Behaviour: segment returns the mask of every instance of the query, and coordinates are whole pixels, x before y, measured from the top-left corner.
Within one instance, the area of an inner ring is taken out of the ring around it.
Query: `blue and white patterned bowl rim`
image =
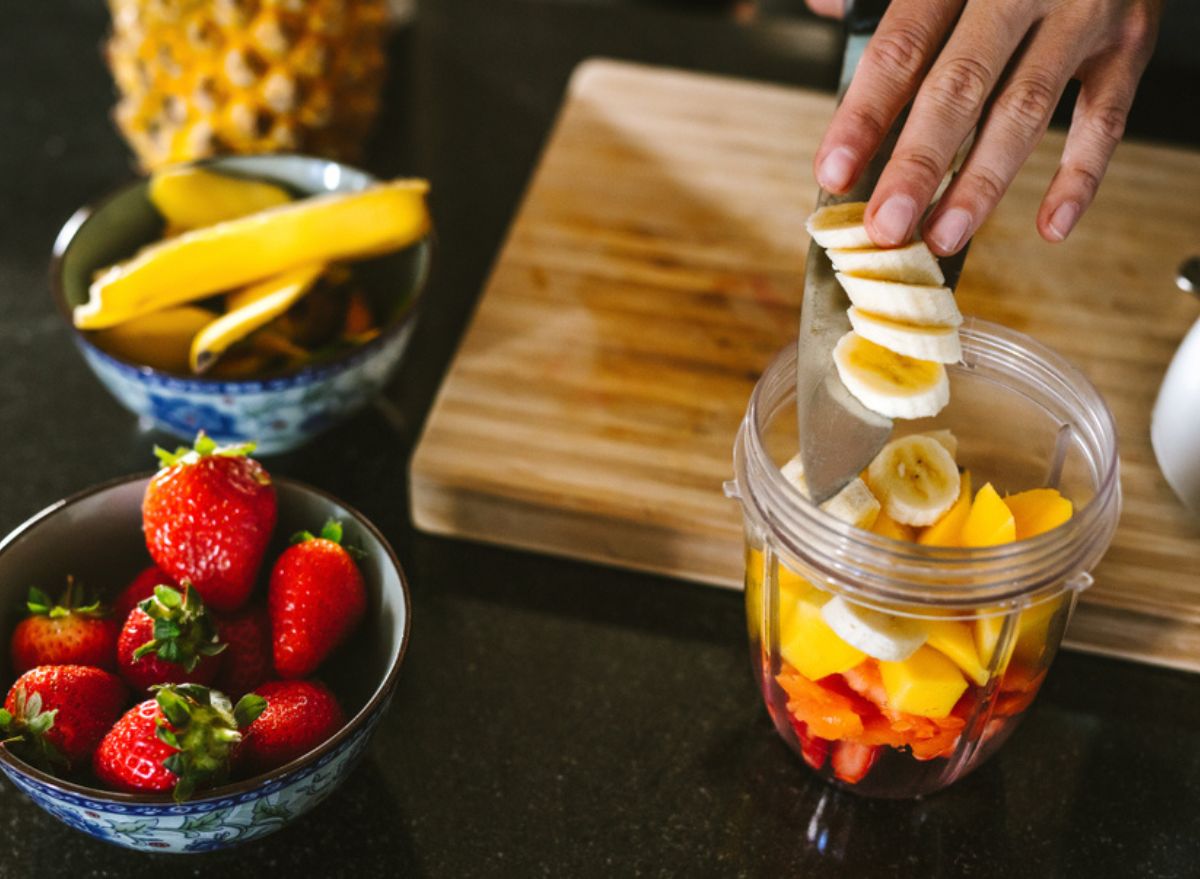
[[[371,733],[394,691],[411,633],[411,595],[406,576],[393,549],[379,529],[360,511],[325,491],[287,477],[272,476],[276,483],[316,495],[341,507],[365,531],[373,536],[385,553],[387,561],[396,571],[404,601],[404,627],[395,656],[382,680],[364,706],[332,737],[311,752],[266,774],[218,788],[197,799],[178,805],[167,795],[148,796],[106,791],[59,779],[31,766],[0,746],[0,760],[6,773],[19,775],[22,783],[36,789],[46,799],[66,801],[85,809],[130,814],[179,814],[201,812],[255,800],[304,778],[328,764],[345,750],[343,746]],[[107,481],[51,504],[19,525],[0,541],[0,553],[38,523],[88,497],[126,483],[144,480],[151,474],[143,473]]]
[[[424,239],[411,246],[426,248],[426,254],[417,270],[410,303],[376,338],[321,364],[302,367],[269,379],[230,380],[183,377],[118,358],[102,350],[74,325],[69,304],[60,278],[66,253],[81,228],[110,202],[128,190],[146,184],[146,178],[138,178],[116,188],[104,196],[77,209],[61,228],[53,244],[50,266],[51,294],[57,308],[71,331],[75,342],[129,378],[154,387],[188,393],[212,393],[233,396],[284,390],[313,383],[342,372],[372,357],[390,340],[405,330],[415,319],[429,279],[435,236],[431,228]],[[329,159],[293,153],[273,153],[247,156],[220,156],[188,163],[190,167],[220,166],[228,162],[244,165],[260,160],[265,164],[275,161],[307,161],[334,166],[358,176],[368,183],[378,181],[375,176],[361,169]]]

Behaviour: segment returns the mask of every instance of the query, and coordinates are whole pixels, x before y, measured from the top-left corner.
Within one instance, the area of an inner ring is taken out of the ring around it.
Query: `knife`
[[[844,388],[833,364],[833,346],[851,328],[846,311],[849,304],[826,253],[814,240],[808,252],[798,340],[796,402],[800,458],[810,500],[817,504],[829,499],[866,468],[890,438],[893,421],[866,408]],[[847,37],[839,86],[839,99],[844,95],[867,45],[886,9],[888,0],[847,0],[845,18]],[[892,153],[907,114],[901,114],[851,191],[839,196],[820,190],[817,207],[849,201],[867,201]],[[940,260],[948,287],[956,287],[966,247],[952,258]]]

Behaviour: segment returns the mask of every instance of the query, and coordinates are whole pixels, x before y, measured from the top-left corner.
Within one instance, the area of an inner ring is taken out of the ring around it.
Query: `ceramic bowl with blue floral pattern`
[[[276,544],[266,558],[274,558],[286,543],[286,536],[334,518],[344,523],[344,542],[365,552],[358,562],[369,592],[368,614],[359,635],[338,651],[318,674],[338,696],[350,720],[336,735],[308,754],[268,774],[196,794],[195,798],[179,805],[166,796],[143,796],[105,791],[89,785],[87,778],[63,780],[31,767],[0,746],[0,771],[36,804],[70,826],[108,842],[131,849],[166,852],[198,852],[234,846],[273,833],[313,808],[337,788],[353,769],[390,704],[409,634],[409,601],[406,579],[387,541],[360,513],[322,492],[293,481],[276,477],[279,513]],[[69,573],[95,588],[115,593],[148,562],[141,530],[141,502],[149,476],[138,476],[110,483],[61,501],[32,517],[0,542],[0,632],[9,633],[23,615],[23,601],[30,585],[63,583]],[[0,652],[0,677],[4,692],[14,678],[5,650]]]
[[[220,442],[256,441],[259,454],[279,453],[299,446],[358,411],[383,388],[397,368],[414,329],[418,303],[428,276],[432,249],[429,237],[402,251],[377,260],[373,277],[383,277],[391,308],[378,338],[324,361],[252,379],[231,380],[174,374],[117,357],[97,346],[86,333],[73,329],[71,310],[88,299],[88,287],[96,271],[124,259],[161,236],[163,221],[148,198],[148,180],[128,184],[94,206],[81,207],[64,225],[54,244],[50,283],[59,309],[72,329],[74,340],[92,371],[119,402],[160,429],[189,441],[201,429]],[[303,195],[362,190],[376,181],[370,174],[330,160],[298,155],[226,156],[195,163],[211,170],[274,182]]]

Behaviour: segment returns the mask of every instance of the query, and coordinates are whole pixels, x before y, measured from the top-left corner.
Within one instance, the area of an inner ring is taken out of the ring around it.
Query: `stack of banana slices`
[[[889,418],[912,419],[936,415],[949,402],[949,385],[944,364],[958,362],[962,355],[958,331],[963,319],[935,256],[920,239],[904,246],[888,249],[875,248],[864,227],[865,202],[851,202],[819,208],[808,220],[807,229],[812,238],[825,249],[852,304],[848,311],[852,330],[842,337],[833,350],[834,362],[843,384],[865,407]]]

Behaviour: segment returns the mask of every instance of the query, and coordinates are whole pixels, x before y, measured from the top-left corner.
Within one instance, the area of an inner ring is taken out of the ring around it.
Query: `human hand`
[[[958,252],[991,212],[1044,132],[1069,79],[1079,78],[1081,86],[1059,166],[1036,216],[1039,232],[1048,242],[1064,241],[1094,197],[1111,156],[1122,135],[1137,84],[1153,50],[1162,2],[1155,0],[892,0],[817,151],[813,169],[822,188],[840,194],[853,184],[906,103],[914,102],[893,154],[873,191],[865,218],[868,233],[878,246],[896,246],[909,240],[962,143],[977,125],[977,136],[963,166],[923,227],[923,237],[935,253],[943,256]],[[823,14],[839,14],[842,0],[809,0],[809,6]]]

